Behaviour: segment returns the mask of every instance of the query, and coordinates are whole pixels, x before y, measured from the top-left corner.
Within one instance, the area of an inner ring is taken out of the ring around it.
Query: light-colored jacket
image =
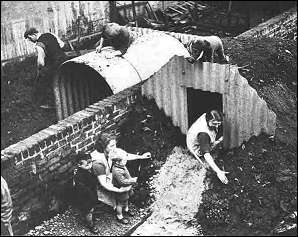
[[[199,133],[203,132],[208,134],[210,138],[212,144],[215,142],[217,133],[214,131],[209,129],[206,119],[206,113],[205,113],[202,115],[192,124],[187,133],[186,140],[187,148],[193,153],[196,151],[199,145],[197,136],[198,136]]]

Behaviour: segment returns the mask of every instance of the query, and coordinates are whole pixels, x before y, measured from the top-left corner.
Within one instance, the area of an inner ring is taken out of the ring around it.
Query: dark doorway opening
[[[216,109],[217,110],[221,112],[223,111],[223,105],[222,94],[214,92],[203,91],[201,90],[191,88],[187,88],[187,93],[188,115],[188,127],[189,127],[204,113],[210,110]]]

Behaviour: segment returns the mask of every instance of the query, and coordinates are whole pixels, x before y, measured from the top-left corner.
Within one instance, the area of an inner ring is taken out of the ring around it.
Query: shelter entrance
[[[203,91],[201,90],[191,88],[187,88],[187,94],[188,116],[188,127],[189,127],[204,113],[210,110],[215,109],[221,112],[223,111],[223,103],[222,94],[214,92]]]

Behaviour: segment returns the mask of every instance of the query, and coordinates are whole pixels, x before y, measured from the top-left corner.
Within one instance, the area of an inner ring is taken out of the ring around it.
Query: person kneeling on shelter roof
[[[111,58],[115,56],[119,56],[125,54],[128,48],[134,39],[127,28],[116,23],[107,23],[107,24],[103,26],[102,33],[102,35],[100,39],[96,44],[96,52],[99,53],[105,49],[109,46],[113,48],[115,51],[111,52],[110,55],[106,56],[107,58]]]
[[[230,173],[219,169],[210,153],[213,148],[223,141],[223,136],[216,140],[217,136],[219,132],[219,127],[222,123],[222,117],[218,111],[213,110],[203,114],[192,124],[187,133],[186,140],[187,147],[192,154],[202,163],[201,158],[204,157],[207,162],[212,169],[216,172],[217,176],[221,181],[222,183],[227,184],[228,180],[225,174]]]

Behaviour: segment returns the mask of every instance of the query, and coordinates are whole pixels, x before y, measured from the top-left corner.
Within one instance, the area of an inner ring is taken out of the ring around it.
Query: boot
[[[93,208],[92,211],[89,212],[86,216],[86,220],[88,229],[93,233],[96,234],[100,233],[99,232],[98,228],[96,227],[93,221],[93,214],[92,216]]]

